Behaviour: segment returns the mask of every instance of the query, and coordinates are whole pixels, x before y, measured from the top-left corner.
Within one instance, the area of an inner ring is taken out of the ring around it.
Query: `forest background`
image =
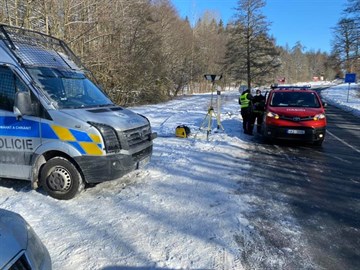
[[[98,80],[99,84],[116,103],[123,105],[145,104],[166,101],[180,94],[209,91],[210,84],[204,78],[204,74],[222,74],[223,78],[219,84],[221,87],[245,85],[249,87],[261,86],[281,82],[285,78],[286,83],[303,82],[314,80],[333,80],[337,78],[343,78],[345,73],[360,73],[360,0],[349,0],[338,23],[333,27],[332,53],[317,51],[306,51],[300,41],[292,48],[276,46],[276,39],[269,35],[269,28],[271,24],[262,13],[262,9],[266,4],[266,0],[239,0],[233,20],[224,25],[223,21],[208,11],[192,26],[187,18],[181,18],[170,0],[0,0],[0,23],[40,31],[64,40]]]

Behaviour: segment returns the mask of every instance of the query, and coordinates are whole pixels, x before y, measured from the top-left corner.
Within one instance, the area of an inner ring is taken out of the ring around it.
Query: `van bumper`
[[[79,156],[74,158],[77,163],[80,167],[85,181],[87,183],[98,183],[117,179],[134,170],[140,168],[148,163],[150,159],[152,152],[152,145],[151,145],[141,151],[136,153],[132,155],[120,154],[122,153],[103,156]]]
[[[313,142],[324,140],[326,132],[326,128],[324,127],[319,128],[303,127],[297,127],[269,126],[265,126],[263,132],[264,136],[271,139],[292,140],[296,141]]]

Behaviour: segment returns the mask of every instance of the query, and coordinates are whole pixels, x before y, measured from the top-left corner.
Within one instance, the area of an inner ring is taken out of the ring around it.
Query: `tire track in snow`
[[[284,153],[284,149],[278,146],[257,144],[252,137],[253,144],[250,148],[251,154],[248,161],[251,167],[239,182],[240,187],[236,192],[237,195],[242,197],[242,200],[252,205],[251,211],[246,212],[245,216],[251,226],[239,226],[239,232],[234,234],[234,238],[239,247],[241,254],[241,259],[245,268],[250,270],[257,269],[315,269],[317,266],[313,263],[312,258],[307,249],[307,242],[299,225],[291,210],[290,206],[291,202],[286,194],[278,191],[283,188],[283,184],[287,181],[291,181],[290,174],[297,170],[296,160],[293,159],[291,153]],[[302,178],[307,178],[306,181],[310,180],[307,174],[300,174]],[[280,166],[283,162],[287,166]]]
[[[293,168],[295,168],[297,173],[301,174],[307,182],[311,182],[311,180],[308,175],[306,171],[304,171],[302,167],[297,163],[295,159],[290,157],[287,153],[285,153],[280,146],[276,145],[274,145],[275,147],[281,155],[283,155],[293,166]],[[291,148],[290,151],[292,151]]]

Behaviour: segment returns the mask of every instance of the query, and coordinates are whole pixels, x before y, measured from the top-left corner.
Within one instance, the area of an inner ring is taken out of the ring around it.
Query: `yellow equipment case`
[[[184,125],[181,125],[176,127],[176,132],[175,130],[176,137],[187,138],[190,133],[190,128]]]

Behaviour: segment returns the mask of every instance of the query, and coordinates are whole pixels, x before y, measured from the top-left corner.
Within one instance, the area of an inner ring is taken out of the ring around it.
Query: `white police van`
[[[41,33],[0,24],[0,178],[22,179],[31,181],[33,189],[42,186],[50,196],[59,199],[71,199],[83,189],[85,183],[96,183],[116,179],[148,162],[152,153],[152,142],[157,133],[152,133],[150,124],[147,118],[114,104],[105,93],[98,88],[88,77],[87,72],[73,53],[63,41]]]

